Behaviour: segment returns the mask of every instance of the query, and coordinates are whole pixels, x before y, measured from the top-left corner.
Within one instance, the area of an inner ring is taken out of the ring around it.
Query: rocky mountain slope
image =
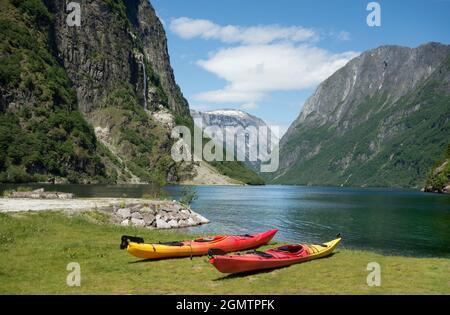
[[[240,135],[244,135],[245,131],[244,130],[249,127],[254,127],[256,136],[259,127],[265,127],[270,130],[269,126],[261,119],[255,116],[241,110],[231,109],[223,109],[219,110],[207,111],[202,112],[194,110],[191,110],[191,115],[195,121],[200,119],[203,130],[205,130],[208,136],[212,137],[213,135],[209,133],[207,127],[218,126],[225,135],[223,145],[226,150],[233,150],[236,158],[243,155],[246,159],[245,164],[257,172],[259,169],[260,161],[250,161],[249,156],[249,144],[247,139],[245,146],[239,145],[238,146],[237,139]],[[230,134],[226,132],[226,127],[233,127],[237,132],[236,134],[232,132]],[[248,135],[246,137],[248,140]]]
[[[202,111],[191,110],[191,115],[194,119],[198,118],[202,119],[203,126],[210,126],[217,125],[215,126],[225,127],[229,126],[234,127],[241,127],[245,128],[251,126],[257,127],[262,126],[268,126],[262,119],[245,112],[241,110],[231,109],[223,109],[221,110],[206,111],[200,112]]]
[[[425,187],[423,190],[427,192],[446,193],[450,194],[450,145],[449,143],[444,154],[444,158],[438,161],[433,169],[429,173]]]
[[[393,46],[383,46],[366,52],[352,60],[320,85],[314,94],[306,102],[300,115],[281,140],[280,169],[271,179],[275,183],[326,185],[408,187],[419,187],[423,185],[426,174],[446,145],[450,136],[450,46],[434,43],[430,43],[416,48]]]
[[[191,115],[195,121],[201,121],[202,127],[209,137],[213,136],[212,132],[208,132],[208,127],[216,126],[220,128],[224,134],[224,141],[222,144],[226,150],[233,150],[235,153],[235,157],[237,157],[238,153],[248,158],[249,147],[247,142],[245,146],[238,146],[236,136],[243,134],[245,128],[251,127],[255,127],[256,129],[261,126],[267,126],[263,120],[255,116],[249,114],[241,110],[227,109],[223,109],[221,110],[207,111],[203,112],[191,110]],[[226,129],[228,126],[236,129],[238,133],[236,134],[230,131],[229,135]],[[255,167],[256,163],[247,163]]]
[[[0,182],[51,181],[88,182],[179,182],[196,176],[192,163],[175,163],[169,154],[173,141],[169,136],[174,124],[192,125],[188,104],[175,81],[170,62],[164,28],[148,0],[89,0],[78,1],[81,8],[81,26],[70,26],[67,22],[68,12],[65,1],[31,0],[0,0],[0,27],[0,89],[1,93],[0,104]],[[236,169],[241,169],[241,165],[233,165]]]

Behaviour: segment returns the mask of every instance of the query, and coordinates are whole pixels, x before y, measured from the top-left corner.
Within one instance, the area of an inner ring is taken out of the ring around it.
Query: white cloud
[[[198,65],[228,82],[223,89],[196,94],[195,99],[203,102],[220,103],[233,102],[250,103],[258,101],[264,98],[266,94],[275,91],[301,90],[314,87],[359,54],[355,52],[347,52],[334,54],[320,48],[305,44],[297,45],[290,43],[281,43],[277,44],[255,45],[247,45],[222,49],[211,55],[209,59],[198,61]]]
[[[232,25],[222,26],[208,20],[198,19],[192,19],[185,17],[181,17],[172,20],[170,24],[171,31],[184,39],[190,39],[198,37],[205,39],[212,39],[219,40],[225,43],[258,44],[266,44],[278,41],[300,42],[317,40],[319,35],[315,30],[298,26],[283,27],[278,25],[262,25],[246,27]]]
[[[343,41],[347,41],[351,40],[351,34],[349,32],[345,31],[340,31],[337,35],[338,39],[342,40]]]
[[[258,108],[259,107],[257,103],[255,102],[250,102],[248,103],[243,104],[239,107],[243,110],[253,110]]]
[[[189,105],[190,109],[192,109],[198,111],[205,112],[211,110],[210,106],[203,104],[191,104]]]
[[[324,33],[311,28],[307,28],[300,26],[258,25],[254,26],[220,25],[209,20],[182,17],[170,20],[170,28],[172,32],[184,39],[201,38],[207,40],[212,39],[222,42],[225,46],[210,54],[207,59],[197,61],[197,65],[227,82],[223,88],[216,90],[206,91],[193,96],[193,100],[204,103],[238,103],[244,109],[254,109],[259,101],[264,100],[269,93],[276,91],[292,91],[313,88],[343,66],[351,59],[359,54],[355,52],[333,53],[316,46],[320,37],[333,37],[344,41],[350,39],[350,33],[345,31],[329,33]]]

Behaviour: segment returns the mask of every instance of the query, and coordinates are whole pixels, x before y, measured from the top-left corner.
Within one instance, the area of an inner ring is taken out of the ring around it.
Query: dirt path
[[[92,210],[98,208],[108,207],[112,204],[118,204],[124,201],[124,199],[110,198],[97,198],[75,199],[62,200],[56,199],[20,199],[0,198],[0,212],[10,212],[33,211],[58,210]],[[126,203],[141,203],[150,202],[154,203],[156,201],[151,201],[143,199],[131,199],[127,198]]]

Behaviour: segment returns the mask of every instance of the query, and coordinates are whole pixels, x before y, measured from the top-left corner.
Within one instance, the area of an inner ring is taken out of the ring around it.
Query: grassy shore
[[[138,229],[110,225],[103,213],[89,212],[69,215],[58,212],[0,214],[0,294],[450,294],[450,259],[437,259],[384,256],[375,253],[340,249],[331,257],[300,264],[287,268],[241,276],[227,276],[218,272],[208,262],[207,257],[153,261],[140,261],[119,249],[120,235],[126,234],[143,236],[146,241],[167,241],[193,237],[174,231],[162,231]],[[382,282],[380,287],[370,287],[365,283],[368,272],[365,268],[369,262],[378,262],[382,269]],[[67,287],[66,282],[67,273],[66,267],[69,262],[78,262],[81,267],[81,287]]]

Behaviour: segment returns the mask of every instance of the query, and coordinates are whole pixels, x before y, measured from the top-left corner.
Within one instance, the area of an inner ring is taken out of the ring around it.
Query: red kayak
[[[123,236],[122,241],[121,248],[126,249],[131,254],[137,257],[147,259],[158,259],[176,257],[185,257],[206,255],[209,249],[214,248],[221,250],[223,252],[231,252],[257,248],[268,243],[279,230],[275,229],[260,233],[241,235],[219,235],[208,238],[201,238],[192,240],[163,243],[152,243],[146,244],[143,239],[129,236]]]
[[[212,249],[209,253],[211,257],[210,261],[221,273],[238,273],[264,269],[270,269],[284,267],[297,263],[327,256],[331,254],[341,240],[340,235],[338,238],[332,241],[326,243],[310,245],[304,244],[297,244],[287,245],[265,251],[264,252],[256,251],[241,255],[227,255],[219,250]]]

